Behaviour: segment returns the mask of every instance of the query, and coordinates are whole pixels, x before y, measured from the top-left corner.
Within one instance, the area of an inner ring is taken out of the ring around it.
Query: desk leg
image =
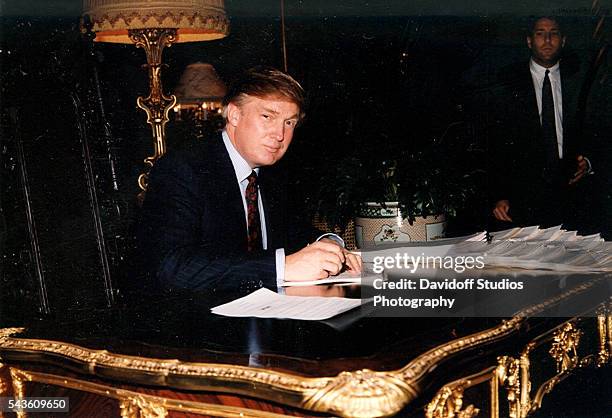
[[[9,395],[10,376],[8,372],[8,369],[4,363],[0,363],[0,397],[8,397]],[[0,410],[0,418],[4,418],[4,413]]]
[[[20,370],[10,368],[10,374],[12,383],[13,395],[15,399],[24,399],[26,395],[25,394],[25,382],[27,379]],[[16,412],[17,418],[26,418],[27,416],[26,412],[22,410],[19,410]]]
[[[599,341],[598,366],[604,366],[610,362],[612,354],[612,303],[603,306],[598,313],[597,318],[598,323]]]

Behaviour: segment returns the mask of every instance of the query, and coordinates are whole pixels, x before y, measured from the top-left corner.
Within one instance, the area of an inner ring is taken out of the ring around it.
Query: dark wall
[[[34,310],[39,305],[38,278],[32,267],[31,234],[27,226],[22,165],[26,164],[31,196],[31,212],[36,222],[44,277],[48,286],[51,309],[104,307],[108,302],[108,279],[101,273],[100,236],[96,229],[84,155],[84,141],[90,146],[92,171],[105,240],[105,249],[113,287],[130,271],[124,262],[131,240],[131,226],[137,215],[137,178],[143,167],[141,160],[152,152],[150,134],[144,113],[136,108],[136,96],[148,94],[144,52],[129,45],[94,44],[81,37],[76,18],[4,17],[1,32],[2,182],[0,227],[3,256],[2,270],[3,310],[23,301]],[[295,166],[295,178],[310,208],[316,208],[320,183],[346,154],[366,145],[383,151],[388,144],[417,152],[444,134],[452,123],[460,122],[470,127],[462,138],[486,158],[481,128],[488,108],[487,94],[495,82],[497,70],[511,62],[528,58],[523,33],[529,19],[520,16],[356,17],[313,16],[287,18],[288,71],[303,83],[308,95],[307,117],[286,159]],[[186,65],[196,61],[211,62],[226,82],[242,68],[262,63],[282,68],[279,19],[275,17],[232,18],[231,35],[220,41],[175,45],[165,51],[164,88],[171,92]],[[589,14],[564,18],[569,53],[588,66],[607,39],[592,39],[597,20]],[[603,128],[609,119],[607,59],[593,76],[594,123]],[[485,198],[470,201],[454,221],[458,231],[480,228],[489,209]],[[596,212],[610,207],[610,183],[594,186]],[[609,233],[609,217],[602,215],[590,227]],[[457,158],[448,164],[476,165],[478,160]],[[603,171],[609,173],[608,161],[603,160]],[[23,149],[23,162],[19,158],[19,141]]]

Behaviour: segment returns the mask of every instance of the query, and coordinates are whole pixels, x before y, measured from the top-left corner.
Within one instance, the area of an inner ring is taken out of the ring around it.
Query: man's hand
[[[361,256],[353,253],[339,245],[337,241],[329,238],[324,238],[319,241],[322,242],[326,242],[337,245],[341,248],[345,258],[344,266],[346,271],[350,274],[355,276],[360,274],[362,269],[362,261]]]
[[[346,271],[350,274],[356,276],[361,274],[362,268],[362,260],[361,256],[353,253],[345,249],[343,249],[346,261],[345,260]]]
[[[568,184],[571,185],[575,184],[577,182],[581,179],[587,174],[588,174],[589,164],[588,164],[586,159],[581,155],[580,154],[577,158],[577,170]]]
[[[344,249],[336,243],[332,243],[326,240],[321,240],[310,245],[293,254],[285,257],[285,281],[297,281],[314,280],[326,278],[331,275],[339,274],[346,260]]]
[[[502,221],[512,222],[512,219],[508,214],[510,207],[509,201],[507,200],[501,200],[497,202],[495,207],[493,211],[493,214],[496,219]]]

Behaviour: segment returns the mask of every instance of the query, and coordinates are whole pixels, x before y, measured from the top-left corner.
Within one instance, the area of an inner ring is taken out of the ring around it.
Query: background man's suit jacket
[[[220,135],[209,140],[190,140],[182,149],[169,152],[157,161],[151,172],[137,232],[139,251],[145,263],[146,282],[165,289],[216,290],[225,288],[247,293],[263,286],[276,290],[275,248],[285,248],[286,255],[316,238],[316,231],[303,223],[304,217],[294,216],[288,206],[285,177],[277,172],[275,167],[261,168],[258,178],[266,219],[268,250],[255,254],[247,253],[247,229],[241,193],[231,161]]]
[[[563,60],[560,64],[562,91],[563,123],[563,159],[556,170],[552,172],[545,170],[545,149],[534,87],[528,62],[510,66],[500,72],[498,85],[494,93],[493,112],[493,128],[489,134],[489,146],[492,157],[489,162],[489,170],[491,174],[491,197],[493,205],[498,200],[506,199],[510,200],[510,215],[517,224],[555,225],[564,221],[567,204],[568,182],[576,169],[576,158],[582,146],[582,133],[580,128],[578,107],[581,79],[577,66]]]

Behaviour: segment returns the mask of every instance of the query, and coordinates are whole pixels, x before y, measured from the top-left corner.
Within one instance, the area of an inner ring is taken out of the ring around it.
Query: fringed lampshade
[[[168,0],[164,1],[146,0],[84,0],[83,15],[89,15],[93,25],[93,30],[96,34],[96,41],[101,42],[124,43],[133,43],[128,34],[128,29],[174,28],[178,30],[175,42],[188,42],[214,40],[227,36],[229,32],[229,23],[225,13],[223,0]]]

